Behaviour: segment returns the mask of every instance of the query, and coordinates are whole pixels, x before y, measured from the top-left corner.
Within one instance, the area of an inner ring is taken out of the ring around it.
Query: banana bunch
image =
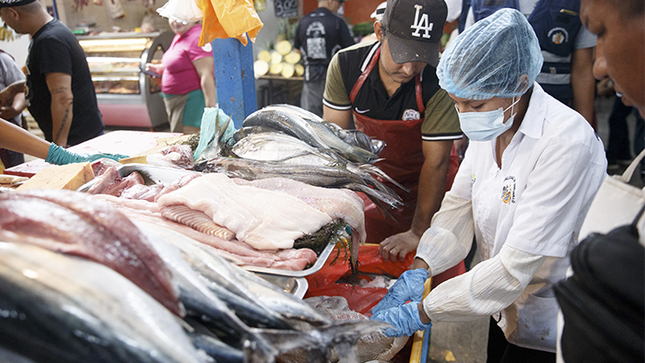
[[[13,41],[14,39],[14,34],[12,30],[8,28],[7,27],[4,23],[2,27],[0,27],[0,41]]]

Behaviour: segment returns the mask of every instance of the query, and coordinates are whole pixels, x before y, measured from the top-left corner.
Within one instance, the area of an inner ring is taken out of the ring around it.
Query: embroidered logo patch
[[[556,27],[556,28],[551,29],[548,34],[548,36],[552,43],[558,45],[563,44],[563,43],[568,41],[568,33],[565,29],[560,27]]]
[[[411,109],[406,109],[402,117],[402,120],[415,120],[420,119],[420,114],[417,110]]]
[[[516,180],[514,176],[507,176],[504,180],[502,187],[502,191],[501,200],[505,204],[515,203],[515,198]]]
[[[415,15],[414,24],[410,27],[415,30],[412,34],[412,36],[417,37],[422,37],[427,39],[431,38],[430,32],[432,31],[434,23],[429,23],[428,13],[423,13],[419,19],[420,11],[424,6],[416,4],[415,7],[416,11]],[[424,35],[421,35],[420,31],[424,31]]]

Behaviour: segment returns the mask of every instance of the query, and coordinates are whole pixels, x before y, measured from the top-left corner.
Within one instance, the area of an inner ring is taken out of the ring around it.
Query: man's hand
[[[374,315],[369,319],[373,320],[377,320],[386,322],[392,325],[394,328],[389,328],[384,331],[385,336],[394,336],[399,337],[404,335],[411,336],[417,331],[426,329],[432,326],[431,322],[424,324],[421,320],[420,315],[422,310],[421,301],[416,301],[398,307],[382,311]]]
[[[421,236],[417,235],[411,230],[388,237],[380,243],[379,250],[380,256],[386,261],[396,262],[398,260],[402,262],[404,261],[408,253],[415,251],[418,245]]]
[[[422,301],[424,289],[424,284],[429,275],[428,271],[424,269],[406,270],[397,280],[380,302],[372,309],[372,313],[375,314],[381,311],[400,306],[404,304],[408,301]]]

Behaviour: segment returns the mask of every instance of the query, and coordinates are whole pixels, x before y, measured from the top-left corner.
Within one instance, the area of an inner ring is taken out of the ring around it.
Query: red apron
[[[403,199],[404,205],[398,209],[390,211],[396,220],[389,219],[383,216],[376,205],[363,194],[359,193],[365,203],[365,220],[367,235],[367,243],[379,243],[389,236],[409,230],[411,226],[416,206],[419,177],[424,160],[422,148],[422,137],[421,128],[424,118],[409,120],[381,120],[370,118],[356,112],[354,107],[353,112],[356,128],[372,138],[385,141],[386,145],[378,157],[383,159],[375,164],[392,178],[410,190],[409,194],[390,183],[385,183]],[[378,62],[381,49],[379,48],[374,55],[368,66],[359,77],[352,89],[350,95],[350,99],[353,105],[356,96],[370,73]],[[446,184],[446,190],[450,189],[458,168],[458,156],[453,146]],[[419,114],[423,115],[425,108],[422,95],[422,88],[420,74],[415,77],[415,92]],[[463,263],[457,266],[459,272],[449,270],[445,272],[451,277],[464,272]]]

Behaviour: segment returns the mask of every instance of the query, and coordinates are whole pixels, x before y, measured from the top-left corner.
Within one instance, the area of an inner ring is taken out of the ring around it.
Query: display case
[[[153,129],[167,123],[167,117],[163,101],[161,96],[159,79],[153,79],[142,72],[146,63],[160,63],[163,54],[169,47],[174,34],[170,32],[158,33],[105,33],[95,36],[78,36],[79,42],[86,54],[97,96],[98,103],[105,125]]]

